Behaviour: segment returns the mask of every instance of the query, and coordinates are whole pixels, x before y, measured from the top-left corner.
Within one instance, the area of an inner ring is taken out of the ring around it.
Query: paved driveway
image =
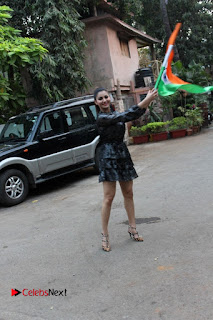
[[[213,161],[213,128],[203,130],[199,135],[168,141],[129,147],[139,176],[134,185],[138,229],[145,239],[144,243],[137,243],[129,239],[127,232],[127,218],[124,210],[122,197],[119,187],[114,201],[110,225],[110,236],[112,251],[108,254],[101,250],[100,214],[102,198],[102,185],[97,183],[97,177],[90,169],[41,185],[37,190],[32,192],[25,202],[15,207],[7,208],[0,207],[0,248],[1,252],[0,267],[1,277],[0,320],[60,320],[109,320],[113,319],[150,320],[166,319],[171,320],[213,320],[213,175],[212,171]],[[23,292],[16,296],[11,296],[11,288]],[[50,291],[51,296],[45,296]]]

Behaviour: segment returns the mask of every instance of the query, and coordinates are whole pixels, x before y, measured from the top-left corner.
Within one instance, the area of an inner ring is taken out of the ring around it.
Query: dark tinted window
[[[76,107],[78,108],[73,108],[67,109],[64,111],[66,120],[69,130],[70,131],[74,129],[81,128],[87,124],[89,123],[88,117],[83,107]]]
[[[47,115],[46,114],[42,120],[40,128],[40,133],[47,131],[51,131],[53,135],[54,135],[58,134],[63,133],[62,121],[61,120],[60,112],[54,112],[52,113]]]

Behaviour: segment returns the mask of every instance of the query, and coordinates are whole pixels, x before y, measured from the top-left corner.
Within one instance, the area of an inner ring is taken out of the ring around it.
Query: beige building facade
[[[138,48],[149,46],[153,58],[154,60],[154,43],[161,41],[155,39],[128,25],[116,17],[109,14],[103,14],[103,15],[91,17],[83,20],[85,24],[85,37],[88,45],[85,51],[85,68],[86,74],[91,83],[91,87],[89,88],[87,93],[92,93],[94,89],[101,86],[112,92],[123,95],[130,95],[134,96],[134,84],[135,74],[139,66],[139,61]]]

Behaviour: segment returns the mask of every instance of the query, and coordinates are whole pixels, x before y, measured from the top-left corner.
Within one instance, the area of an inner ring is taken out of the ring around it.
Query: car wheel
[[[27,178],[24,173],[18,170],[14,169],[11,169],[4,172],[0,175],[0,202],[5,205],[8,206],[12,206],[22,202],[26,197],[28,193],[29,189],[29,184]]]

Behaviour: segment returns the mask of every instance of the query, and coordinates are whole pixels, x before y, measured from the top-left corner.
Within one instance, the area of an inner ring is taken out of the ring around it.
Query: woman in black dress
[[[153,89],[149,91],[145,99],[137,105],[130,108],[126,111],[121,113],[111,110],[110,97],[108,91],[103,88],[99,88],[95,90],[94,95],[95,104],[99,107],[100,111],[97,118],[97,123],[100,136],[99,161],[100,173],[99,182],[103,182],[103,188],[104,196],[102,210],[102,249],[105,251],[110,251],[108,228],[108,224],[110,215],[112,202],[114,198],[116,190],[116,181],[120,181],[119,182],[124,199],[124,204],[128,217],[129,224],[128,231],[131,238],[137,241],[143,241],[143,239],[136,230],[135,215],[133,195],[133,179],[137,178],[137,174],[127,147],[123,141],[125,130],[125,122],[128,122],[137,119],[144,114],[150,103],[154,100],[157,95],[157,91]]]

